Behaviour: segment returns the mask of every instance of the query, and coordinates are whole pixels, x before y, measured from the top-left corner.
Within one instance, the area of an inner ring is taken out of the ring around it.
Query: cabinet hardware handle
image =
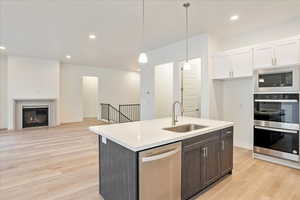
[[[225,149],[225,143],[223,139],[222,141],[222,151],[226,150]]]
[[[207,147],[204,147],[203,149],[203,153],[204,155],[202,156],[207,157]]]
[[[226,134],[231,134],[232,132],[231,131],[227,131]]]

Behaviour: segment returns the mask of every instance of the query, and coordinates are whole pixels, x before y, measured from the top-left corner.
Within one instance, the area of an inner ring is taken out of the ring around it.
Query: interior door
[[[184,70],[183,73],[183,100],[184,116],[195,117],[200,117],[200,103],[201,83],[201,58],[197,59],[190,60],[191,68],[190,70]]]
[[[275,51],[276,61],[276,65],[280,66],[296,64],[299,63],[299,40],[297,39],[293,39],[295,40],[289,40],[277,42],[275,45]]]
[[[232,52],[231,51],[229,56],[232,64],[233,72],[234,73],[233,76],[236,77],[246,77],[251,76],[253,75],[252,54],[252,50],[250,49],[244,49],[240,50],[237,50]]]
[[[273,67],[274,51],[274,47],[271,45],[263,45],[265,46],[261,46],[254,48],[254,53],[253,57],[254,67],[255,69],[268,68]]]

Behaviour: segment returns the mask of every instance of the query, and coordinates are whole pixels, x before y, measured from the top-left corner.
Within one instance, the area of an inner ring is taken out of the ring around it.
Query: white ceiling
[[[138,53],[141,47],[141,0],[0,0],[1,4],[0,27],[0,42],[7,47],[7,54],[11,55],[28,56],[55,59],[76,64],[124,69],[136,69]],[[202,33],[209,33],[221,37],[229,37],[276,24],[286,22],[300,16],[300,1],[278,0],[188,0],[192,4],[190,12],[191,35]],[[145,0],[146,7],[145,48],[149,50],[183,39],[185,35],[185,11],[182,6],[183,0]],[[240,15],[240,20],[233,23],[229,21],[229,17],[234,14]],[[90,41],[88,37],[89,33],[95,33],[97,37],[96,41]],[[72,59],[68,62],[65,58],[66,53],[72,55]]]

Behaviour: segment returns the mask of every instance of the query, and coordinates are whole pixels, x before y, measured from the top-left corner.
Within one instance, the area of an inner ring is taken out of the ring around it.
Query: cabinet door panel
[[[182,197],[184,200],[189,199],[196,194],[203,188],[204,184],[204,153],[203,149],[205,148],[201,145],[191,145],[183,148],[182,179]]]
[[[268,68],[273,67],[274,49],[274,47],[270,45],[265,45],[267,46],[263,46],[254,48],[253,56],[254,68],[257,69],[264,68]]]
[[[217,55],[214,57],[213,74],[213,79],[225,79],[229,78],[232,70],[231,67],[229,57],[228,55],[223,54],[221,55]]]
[[[208,185],[212,183],[217,180],[220,176],[220,142],[219,137],[216,137],[214,140],[206,144],[207,151],[206,162],[206,185]]]
[[[233,166],[233,129],[231,128],[223,130],[223,132],[221,138],[221,174],[224,175],[228,173],[232,170]]]
[[[233,73],[234,73],[233,76],[236,77],[245,77],[252,76],[253,74],[252,55],[252,50],[250,49],[244,49],[242,50],[238,50],[230,53],[230,60],[232,65]]]
[[[276,65],[279,66],[291,65],[299,63],[299,40],[295,39],[296,40],[289,40],[275,43],[275,49]]]

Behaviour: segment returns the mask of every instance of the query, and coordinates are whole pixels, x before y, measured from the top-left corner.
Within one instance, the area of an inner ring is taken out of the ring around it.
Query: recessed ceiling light
[[[67,60],[68,59],[71,59],[71,55],[66,55]]]
[[[235,21],[239,19],[239,16],[238,15],[234,15],[230,17],[231,22],[232,21]]]
[[[2,46],[0,46],[0,50],[6,50],[6,47]]]
[[[93,39],[92,40],[96,39],[96,35],[94,34],[90,34],[89,37],[89,39]]]

